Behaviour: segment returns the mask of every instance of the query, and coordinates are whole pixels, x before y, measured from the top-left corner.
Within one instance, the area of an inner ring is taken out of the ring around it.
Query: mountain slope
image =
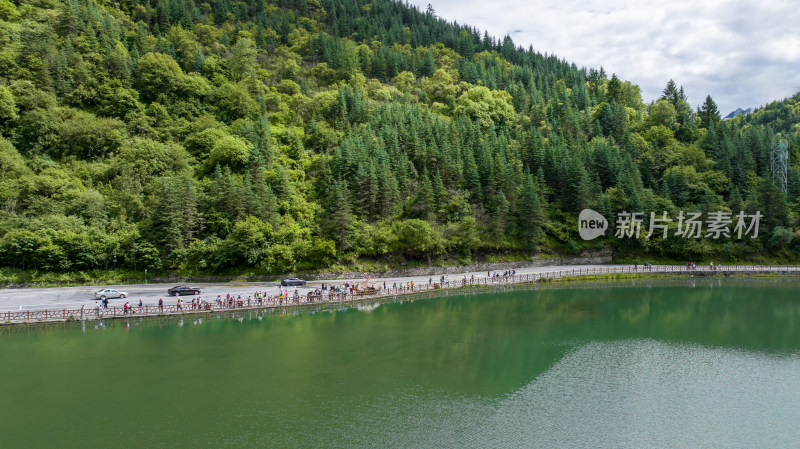
[[[763,107],[754,109],[755,110],[743,117],[739,117],[737,122],[739,126],[752,125],[768,127],[774,132],[781,133],[796,134],[800,129],[800,96],[800,92],[793,96],[780,101],[775,101]]]
[[[740,115],[744,114],[748,114],[752,112],[752,108],[749,108],[744,110],[740,108],[737,108],[737,109],[733,111],[724,117],[724,119],[731,119]]]
[[[645,106],[636,85],[535,52],[516,48],[510,38],[496,39],[392,1],[254,1],[199,3],[192,0],[41,0],[34,2],[0,0],[0,210],[0,265],[28,270],[69,271],[112,267],[214,271],[246,268],[271,273],[317,268],[369,258],[400,262],[408,259],[469,258],[499,252],[572,251],[610,245],[623,254],[649,254],[679,258],[718,254],[733,259],[765,254],[781,258],[792,252],[794,216],[789,206],[798,196],[799,184],[784,195],[773,188],[766,171],[772,134],[760,125],[741,128],[720,121],[715,110],[692,112],[681,90],[671,80],[659,102]],[[677,214],[679,210],[765,210],[767,238],[746,240],[618,239],[612,236],[580,243],[576,227],[578,211],[588,206],[611,218],[623,210]]]

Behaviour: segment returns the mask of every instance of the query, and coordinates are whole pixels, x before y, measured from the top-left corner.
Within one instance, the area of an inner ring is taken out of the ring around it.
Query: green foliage
[[[681,258],[718,254],[729,259],[763,254],[787,258],[797,256],[800,173],[797,169],[800,102],[797,95],[731,121],[722,121],[711,97],[693,112],[681,87],[671,80],[658,101],[644,106],[638,86],[596,69],[580,69],[554,56],[517,48],[509,37],[497,40],[470,27],[449,23],[401,2],[354,0],[321,4],[315,0],[298,2],[74,1],[0,2],[0,266],[61,272],[111,269],[116,254],[120,269],[227,271],[241,266],[267,273],[315,269],[364,257],[384,260],[451,258],[470,261],[476,254],[580,251],[609,245],[617,251]],[[574,224],[579,211],[589,206],[610,218],[622,211],[660,212],[729,210],[763,213],[764,242],[710,241],[678,238],[626,240],[607,238],[580,244]],[[779,191],[771,181],[771,146],[780,139],[788,142],[791,164],[788,192]]]
[[[0,126],[0,131],[7,127],[9,123],[18,118],[16,102],[12,93],[8,87],[0,85],[0,123],[5,124]]]
[[[170,55],[150,52],[143,55],[138,61],[135,86],[137,86],[144,99],[152,101],[163,98],[172,100],[178,97],[203,97],[209,94],[211,89],[209,83],[202,77],[186,75],[176,61]]]
[[[241,138],[230,135],[225,135],[215,141],[210,151],[208,160],[209,166],[226,165],[234,169],[240,169],[249,161],[252,148],[252,144]]]
[[[698,112],[699,118],[699,127],[708,129],[711,126],[718,125],[721,118],[716,104],[709,94]]]
[[[0,137],[0,174],[2,174],[4,179],[17,178],[30,172],[23,158],[10,141]]]
[[[175,60],[168,55],[150,52],[143,55],[138,61],[136,83],[140,92],[148,99],[154,100],[161,94],[167,94],[177,92],[185,75],[180,67]]]
[[[249,38],[244,37],[238,39],[236,43],[232,48],[232,56],[230,62],[230,70],[232,78],[237,81],[249,77],[254,77],[256,73],[256,62],[257,50],[253,41]]]
[[[235,223],[231,232],[226,241],[228,249],[232,256],[239,260],[239,263],[244,263],[250,265],[256,265],[264,258],[269,247],[269,243],[272,237],[272,228],[270,224],[262,221],[255,217],[250,216],[243,220]]]
[[[111,118],[102,118],[86,112],[69,110],[65,112],[65,117],[58,127],[59,138],[53,149],[54,155],[71,156],[91,160],[114,153],[118,150],[127,134],[124,124],[120,120]]]
[[[4,20],[8,22],[14,22],[20,19],[20,14],[15,4],[7,0],[0,0],[0,19]]]
[[[650,106],[648,113],[648,117],[646,121],[647,126],[652,127],[662,126],[667,129],[674,131],[678,129],[677,113],[672,103],[665,99],[660,99],[654,104]]]
[[[217,116],[223,121],[227,123],[231,123],[238,119],[255,118],[260,112],[258,103],[250,94],[243,85],[238,85],[226,82],[214,89],[211,94],[211,99],[217,110]]]
[[[471,88],[456,100],[455,115],[465,114],[476,122],[485,130],[497,127],[510,126],[513,122],[515,115],[510,95],[503,91],[494,91],[482,86],[477,86]]]
[[[416,219],[409,219],[401,222],[396,225],[395,230],[397,237],[397,250],[413,257],[434,256],[442,251],[442,243],[440,237],[436,231],[427,221]]]
[[[143,138],[133,138],[125,142],[118,155],[112,162],[112,178],[121,177],[134,181],[140,185],[145,185],[150,179],[162,176],[168,176],[191,170],[191,157],[183,147],[174,143],[163,143]]]

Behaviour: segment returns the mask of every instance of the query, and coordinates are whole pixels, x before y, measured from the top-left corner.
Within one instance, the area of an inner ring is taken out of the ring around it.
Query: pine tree
[[[717,106],[709,94],[698,111],[698,115],[700,119],[699,127],[703,128],[708,128],[719,123],[721,119]]]
[[[355,214],[369,221],[373,221],[377,214],[378,188],[379,190],[378,181],[373,163],[360,163],[358,167],[354,181],[354,192],[353,197],[354,203],[356,206]]]
[[[517,225],[520,237],[528,249],[534,249],[536,244],[544,235],[542,228],[546,220],[544,210],[536,184],[532,175],[527,172],[522,189],[517,210]]]
[[[417,190],[414,197],[411,210],[411,216],[420,218],[424,220],[431,221],[435,220],[435,199],[432,184],[427,172],[423,172],[420,176],[418,180]]]
[[[483,190],[478,172],[478,169],[474,159],[472,151],[469,149],[464,149],[464,188],[469,192],[470,200],[473,204],[483,204],[483,197],[482,192]]]
[[[429,16],[436,17],[435,8],[434,10],[433,6],[429,3],[426,8],[426,12]]]
[[[400,203],[400,194],[397,180],[389,167],[388,163],[384,163],[380,166],[378,179],[379,183],[379,192],[377,204],[377,212],[380,218],[387,220],[392,219],[397,213],[398,207]]]
[[[422,59],[419,74],[421,76],[432,77],[436,69],[435,61],[430,51],[426,51],[424,56]]]
[[[331,187],[327,202],[325,221],[325,226],[328,234],[336,243],[338,248],[342,251],[347,251],[351,249],[351,235],[353,228],[354,219],[351,210],[351,204],[346,182],[334,182]]]
[[[445,187],[439,172],[437,171],[433,178],[432,186],[434,202],[433,209],[437,216],[441,214],[443,209],[447,202],[449,194]]]
[[[162,249],[162,257],[166,258],[172,251],[183,248],[191,241],[202,226],[202,218],[197,209],[197,192],[194,180],[186,176],[180,176],[175,178],[161,177],[157,182],[158,190],[153,193],[154,204],[151,211],[147,231],[148,237]]]
[[[622,83],[616,75],[617,74],[612,74],[612,77],[609,81],[607,85],[607,102],[623,103],[623,88]]]
[[[728,201],[728,205],[731,210],[733,215],[737,214],[744,210],[744,203],[740,191],[738,187],[734,186],[730,193]]]
[[[493,239],[498,242],[502,241],[505,238],[507,229],[509,222],[509,204],[503,192],[499,190],[492,199],[491,205],[487,206],[491,211],[491,225],[489,232]]]
[[[666,99],[675,105],[678,101],[682,99],[679,92],[676,83],[671,78],[662,92],[662,97],[660,98]]]

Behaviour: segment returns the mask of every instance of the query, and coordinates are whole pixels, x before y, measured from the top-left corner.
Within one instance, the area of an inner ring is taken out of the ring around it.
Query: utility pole
[[[788,185],[789,158],[788,149],[788,144],[786,140],[782,139],[772,145],[771,162],[771,167],[772,181],[782,192],[786,193]]]

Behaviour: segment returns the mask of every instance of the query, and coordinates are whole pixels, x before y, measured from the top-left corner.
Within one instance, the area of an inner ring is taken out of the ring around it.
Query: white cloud
[[[511,36],[516,44],[527,48],[530,44],[539,52],[552,54],[581,66],[604,69],[640,86],[646,102],[656,99],[670,78],[683,86],[693,107],[699,105],[708,93],[715,99],[723,115],[736,108],[758,106],[787,97],[800,90],[800,31],[795,27],[800,21],[800,8],[790,0],[673,0],[669,2],[633,0],[512,1],[436,0],[430,2],[440,17],[486,30],[495,37]],[[428,3],[415,2],[423,9]]]

